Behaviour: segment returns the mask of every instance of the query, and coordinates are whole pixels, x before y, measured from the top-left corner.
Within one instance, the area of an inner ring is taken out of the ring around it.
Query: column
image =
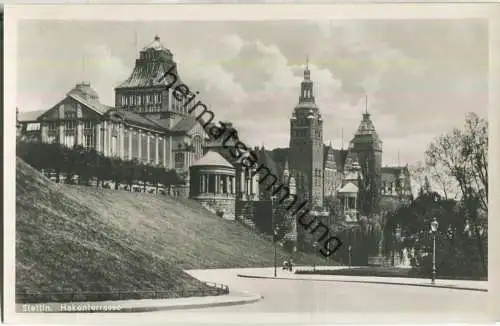
[[[166,168],[168,168],[167,159],[167,152],[166,154],[167,148],[167,138],[165,135],[163,138],[163,166]]]
[[[108,140],[108,123],[105,119],[104,123],[103,136],[103,152],[104,156],[107,156],[108,154],[107,148]]]
[[[102,150],[101,147],[101,132],[102,124],[97,121],[95,122],[97,122],[95,126],[96,130],[96,140],[95,144],[96,148],[96,151],[99,152]]]
[[[239,171],[240,177],[240,194],[242,197],[245,193],[245,181],[244,170],[240,170],[242,171]]]
[[[226,177],[226,191],[229,195],[231,193],[232,189],[231,182],[230,178],[231,178],[228,174]]]
[[[76,144],[79,145],[83,145],[83,122],[82,117],[83,119],[81,104],[79,103],[77,103],[77,119],[76,124],[77,122],[76,131]]]
[[[41,139],[43,143],[47,143],[48,141],[48,126],[46,122],[41,122]]]
[[[125,135],[124,124],[120,124],[120,135],[119,133],[120,141],[120,158],[123,159],[124,159],[125,155]]]
[[[218,185],[219,187],[218,178],[219,180],[218,175],[214,175],[214,179],[215,185],[214,190],[216,195],[218,192]]]
[[[155,164],[158,165],[159,163],[159,135],[155,135],[155,142],[156,140],[155,147]]]
[[[259,192],[257,177],[257,174],[252,174],[253,176],[252,175],[253,187],[253,195],[257,196]]]
[[[129,160],[132,160],[132,143],[133,131],[134,133],[133,129],[129,129],[128,132],[128,154]]]
[[[139,162],[142,162],[142,130],[138,130],[138,158]]]
[[[58,125],[59,133],[59,142],[60,144],[64,144],[64,121],[61,119],[64,119],[64,106],[62,103],[59,107],[59,122],[58,120],[59,126]]]
[[[146,136],[147,136],[147,140],[146,147],[147,145],[146,151],[147,155],[147,159],[148,165],[151,161],[150,144],[151,133],[150,135],[149,131]]]
[[[236,177],[234,176],[231,177],[232,183],[231,181],[232,187],[232,193],[235,194],[236,194]]]
[[[199,177],[200,187],[200,193],[204,193],[204,186],[205,184],[204,179],[204,175],[202,174],[201,173]]]
[[[110,156],[115,153],[112,153],[112,138],[113,122],[110,121],[108,124],[108,131],[107,129],[108,135],[107,147],[108,155]]]
[[[206,174],[208,175],[205,175],[205,193],[208,193],[210,188],[209,183],[210,185],[210,175]]]

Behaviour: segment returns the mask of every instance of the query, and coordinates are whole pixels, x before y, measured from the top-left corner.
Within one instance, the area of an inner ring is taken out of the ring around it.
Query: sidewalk
[[[24,304],[16,304],[16,312],[23,312],[27,313],[31,312],[38,313],[42,312],[63,313],[86,313],[93,312],[97,313],[122,312],[143,312],[163,310],[173,310],[192,309],[212,307],[237,305],[257,302],[263,298],[259,295],[247,292],[231,292],[226,295],[198,297],[167,299],[150,299],[130,300],[110,301],[88,302],[50,303]]]
[[[488,281],[482,281],[452,280],[437,279],[435,285],[432,285],[430,279],[412,278],[381,277],[361,276],[327,275],[297,274],[287,271],[283,271],[280,266],[277,271],[277,278],[273,276],[274,272],[272,268],[253,269],[251,273],[239,273],[237,277],[275,279],[290,280],[326,281],[339,282],[371,283],[376,284],[402,285],[428,287],[442,288],[479,291],[488,292]],[[340,269],[338,266],[331,269]],[[322,269],[326,269],[328,268],[320,267]]]

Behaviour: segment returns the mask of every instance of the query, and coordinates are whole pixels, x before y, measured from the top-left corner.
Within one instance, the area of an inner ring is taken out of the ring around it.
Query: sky
[[[114,105],[114,88],[131,74],[139,51],[158,35],[163,45],[171,50],[177,63],[180,77],[192,90],[201,92],[197,98],[212,108],[217,120],[232,121],[242,139],[248,146],[289,147],[290,118],[298,99],[307,56],[316,99],[324,120],[324,142],[338,148],[347,147],[359,124],[368,97],[367,107],[377,131],[383,142],[383,165],[411,164],[424,160],[424,151],[433,138],[462,125],[467,112],[474,112],[487,119],[488,101],[488,28],[486,20],[413,20],[396,20],[333,20],[315,21],[293,20],[257,21],[110,22],[100,21],[24,21],[18,24],[17,103],[21,111],[44,110],[54,106],[77,82],[88,81],[98,93],[102,103]]]

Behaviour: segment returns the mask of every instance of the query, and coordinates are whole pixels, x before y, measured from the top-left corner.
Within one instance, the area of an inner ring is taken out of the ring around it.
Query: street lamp
[[[276,241],[278,233],[278,227],[275,227],[273,231],[274,238],[273,236],[274,242],[274,277],[277,277],[277,241]]]
[[[348,252],[349,266],[349,270],[351,267],[351,253],[352,247],[350,244],[348,247]]]
[[[318,246],[318,242],[314,242],[313,245],[315,251],[316,253],[316,249]],[[313,271],[317,270],[316,269],[316,263],[314,260],[313,265]]]
[[[436,218],[434,217],[431,223],[431,231],[433,235],[433,247],[432,266],[432,284],[435,284],[436,274],[436,237],[438,226],[438,222]]]

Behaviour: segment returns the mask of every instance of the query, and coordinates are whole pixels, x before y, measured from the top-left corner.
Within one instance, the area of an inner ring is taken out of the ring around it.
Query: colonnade
[[[202,173],[199,177],[200,193],[225,194],[236,194],[236,178],[230,175],[217,173]]]

